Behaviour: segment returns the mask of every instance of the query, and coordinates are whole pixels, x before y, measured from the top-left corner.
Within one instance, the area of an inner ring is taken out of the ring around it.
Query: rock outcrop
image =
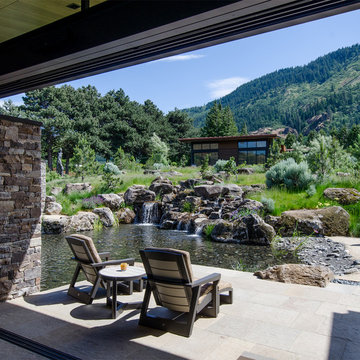
[[[322,287],[326,287],[329,282],[334,279],[334,275],[332,271],[327,268],[323,266],[314,266],[299,264],[287,264],[283,265],[277,265],[269,268],[263,271],[258,271],[254,274],[262,279],[267,279],[280,282],[298,284],[316,286]]]
[[[99,197],[102,201],[104,206],[105,206],[109,208],[113,211],[115,211],[119,210],[122,206],[124,202],[124,201],[123,197],[117,194],[111,193],[109,194],[102,194],[98,195]]]
[[[360,199],[360,192],[357,190],[353,188],[327,188],[326,190],[325,188],[323,195],[327,198],[334,200],[343,205],[347,205],[357,203]]]
[[[123,208],[116,212],[115,215],[117,218],[119,223],[122,224],[129,224],[134,222],[136,215],[134,211],[128,208]]]
[[[110,208],[106,207],[101,207],[103,208],[95,208],[93,211],[93,213],[99,216],[99,219],[104,226],[106,227],[110,227],[114,226],[115,222],[115,219],[113,214]]]
[[[44,214],[49,215],[58,215],[61,213],[62,209],[62,208],[61,204],[57,203],[55,197],[53,196],[46,196],[45,203]]]
[[[130,187],[129,187],[125,193],[124,196],[125,203],[129,205],[136,204],[141,204],[148,201],[154,201],[156,196],[155,192],[146,189],[145,186],[141,185],[134,185]]]
[[[223,242],[230,242],[253,245],[269,245],[276,234],[272,226],[266,224],[262,218],[256,214],[251,214],[238,219],[234,222],[232,222],[221,220],[216,224],[211,234],[212,241]]]
[[[66,194],[70,194],[76,192],[90,192],[92,189],[92,187],[90,183],[67,183],[63,191]]]
[[[307,209],[286,211],[282,213],[278,224],[280,233],[283,236],[292,236],[295,232],[300,234],[307,235],[341,236],[348,236],[349,234],[350,216],[346,210],[338,206],[329,207],[318,209],[309,210]]]
[[[175,192],[175,189],[171,181],[170,180],[165,178],[165,179],[161,177],[157,177],[151,184],[149,188],[149,190],[154,192],[157,195],[162,195],[169,194]]]
[[[70,221],[71,217],[62,215],[44,215],[42,218],[42,232],[46,234],[60,234],[67,231]]]
[[[87,212],[81,211],[71,217],[70,218],[70,222],[67,229],[64,231],[72,231],[76,232],[93,230],[94,228],[95,221],[99,219],[99,216],[91,212]]]

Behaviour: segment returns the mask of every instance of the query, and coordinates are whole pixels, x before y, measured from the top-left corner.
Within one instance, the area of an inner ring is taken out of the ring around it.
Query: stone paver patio
[[[232,282],[234,289],[234,303],[230,305],[221,305],[219,318],[199,318],[195,323],[193,334],[190,338],[186,338],[156,330],[138,326],[139,310],[126,310],[115,320],[110,319],[110,309],[105,307],[105,299],[99,298],[91,305],[85,305],[74,301],[66,295],[67,287],[61,287],[4,303],[0,303],[0,327],[82,359],[195,359],[208,360],[245,358],[263,360],[275,359],[280,360],[320,360],[324,359],[345,360],[359,359],[360,349],[360,287],[332,283],[326,288],[320,288],[298,285],[271,282],[257,279],[250,273],[193,265],[195,275],[200,276],[214,272],[221,272],[223,280]],[[2,359],[44,359],[41,356],[4,341],[0,340]],[[131,296],[126,296],[127,301],[141,300],[144,293],[135,293]]]

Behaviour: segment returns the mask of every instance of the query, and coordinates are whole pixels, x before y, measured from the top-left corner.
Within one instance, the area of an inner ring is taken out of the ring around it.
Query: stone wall
[[[39,291],[40,287],[41,265],[41,229],[40,225],[41,205],[41,123],[23,119],[0,115],[0,301]]]

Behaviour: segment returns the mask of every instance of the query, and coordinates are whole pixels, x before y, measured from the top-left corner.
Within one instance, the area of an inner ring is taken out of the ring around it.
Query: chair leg
[[[139,321],[139,325],[148,325],[147,321],[147,312],[150,300],[151,294],[151,286],[148,280],[145,292],[142,306]]]
[[[220,304],[232,304],[233,302],[233,289],[231,288],[227,289],[225,289],[224,292],[228,291],[228,295],[226,294],[220,294]]]

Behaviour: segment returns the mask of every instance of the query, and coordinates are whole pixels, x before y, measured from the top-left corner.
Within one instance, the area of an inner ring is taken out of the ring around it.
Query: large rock
[[[204,199],[213,200],[217,199],[222,193],[222,191],[223,187],[219,185],[199,185],[194,187],[194,189],[195,195],[204,198]]]
[[[97,220],[99,220],[99,216],[91,212],[85,212],[81,211],[74,215],[70,218],[70,223],[68,227],[67,231],[75,231],[73,232],[86,231],[92,230],[94,229],[94,225]]]
[[[128,208],[123,208],[116,212],[115,215],[117,218],[119,223],[129,224],[134,222],[136,215],[134,211]]]
[[[325,208],[309,210],[307,209],[286,211],[282,213],[279,223],[280,229],[281,236],[292,236],[295,232],[305,235],[343,236],[349,236],[350,215],[341,207],[335,206]]]
[[[111,227],[114,226],[115,222],[115,219],[113,214],[110,208],[106,207],[101,207],[103,208],[97,208],[93,210],[93,213],[99,216],[99,218],[102,224],[107,227]]]
[[[57,215],[44,215],[42,218],[42,232],[46,234],[59,234],[63,233],[67,231],[70,222],[70,218],[69,216]]]
[[[326,190],[325,188],[323,195],[327,198],[334,200],[343,205],[347,205],[357,203],[360,199],[360,192],[357,190],[353,188],[327,188]]]
[[[213,185],[213,183],[214,182],[201,179],[186,179],[188,180],[180,181],[180,188],[183,189],[192,189],[197,185]]]
[[[129,187],[125,193],[124,196],[125,203],[129,205],[134,204],[140,204],[149,201],[154,201],[156,196],[155,192],[146,189],[145,186],[141,185],[134,185],[130,187]]]
[[[243,191],[241,187],[235,184],[227,184],[222,186],[222,195],[230,195],[236,197],[242,197],[243,193]]]
[[[115,211],[119,210],[122,206],[124,202],[124,201],[123,197],[113,193],[109,193],[111,194],[102,194],[98,195],[102,201],[105,206],[109,208],[113,211]]]
[[[58,215],[61,213],[62,209],[62,208],[61,204],[58,203],[54,201],[55,202],[47,202],[46,200],[45,205],[44,213],[48,215]]]
[[[54,187],[50,190],[50,194],[56,196],[64,190],[60,187]]]
[[[157,177],[151,184],[149,188],[149,190],[155,192],[156,195],[160,194],[161,195],[173,193],[175,191],[174,187],[172,183],[169,179],[164,179],[161,177]]]
[[[262,279],[267,279],[287,283],[326,287],[329,282],[334,279],[334,275],[331,270],[323,266],[315,266],[299,264],[287,264],[283,265],[277,265],[269,268],[263,271],[258,271],[254,274]]]
[[[254,173],[254,169],[250,168],[243,167],[245,168],[239,168],[238,170],[238,174],[250,175]]]
[[[256,214],[250,214],[234,222],[232,222],[221,220],[217,223],[212,232],[211,237],[214,241],[221,242],[232,242],[253,245],[269,245],[276,234],[272,226],[266,224],[262,218]]]
[[[90,192],[92,189],[92,187],[90,183],[67,183],[63,191],[66,194],[70,194],[76,192]]]

